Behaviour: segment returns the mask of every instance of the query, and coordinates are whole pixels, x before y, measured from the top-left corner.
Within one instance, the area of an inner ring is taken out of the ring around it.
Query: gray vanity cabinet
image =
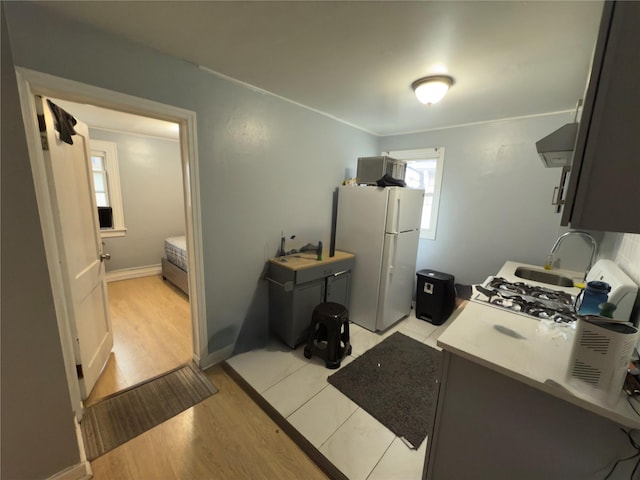
[[[640,2],[631,1],[605,2],[599,35],[594,55],[593,64],[577,138],[562,220],[562,225],[569,225],[575,229],[640,233],[640,186]]]
[[[267,279],[269,283],[269,328],[289,346],[294,348],[307,340],[313,310],[319,304],[325,302],[333,302],[348,306],[351,271],[354,263],[354,255],[343,252],[336,251],[334,256],[318,260],[315,255],[307,253],[274,258],[269,261]]]
[[[349,290],[351,275],[350,269],[347,271],[343,271],[326,278],[326,289],[325,302],[332,302],[348,306]]]

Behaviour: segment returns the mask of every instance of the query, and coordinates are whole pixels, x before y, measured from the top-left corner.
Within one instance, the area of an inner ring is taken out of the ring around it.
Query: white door
[[[351,273],[350,294],[348,306],[351,321],[371,331],[375,331],[383,249],[385,236],[384,232],[388,195],[384,188],[359,186],[339,186],[335,249],[355,254],[355,263]]]
[[[419,231],[414,231],[397,234],[385,234],[384,246],[380,284],[380,294],[378,300],[376,330],[384,330],[400,319],[410,314],[415,280],[415,273],[416,259],[419,240]]]
[[[385,231],[388,233],[398,233],[420,229],[421,223],[422,211],[424,200],[424,191],[419,189],[413,189],[407,188],[395,187],[389,189],[389,197],[387,209],[387,215]]]
[[[79,121],[74,127],[77,134],[71,137],[73,145],[64,142],[55,127],[55,119],[45,97],[37,97],[36,101],[48,180],[51,193],[51,200],[64,284],[65,302],[70,321],[71,334],[74,340],[74,351],[82,400],[87,398],[108,358],[113,345],[113,334],[109,315],[104,262],[109,256],[103,252],[99,229],[97,207],[93,187],[88,127]]]

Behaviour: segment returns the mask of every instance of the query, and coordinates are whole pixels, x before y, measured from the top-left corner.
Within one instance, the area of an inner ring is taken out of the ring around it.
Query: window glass
[[[111,207],[113,216],[113,228],[105,228],[101,229],[101,233],[102,237],[121,236],[125,235],[126,229],[124,223],[124,217],[117,156],[117,147],[116,143],[97,140],[91,140],[91,161],[93,177],[93,183],[97,206],[100,207]]]
[[[94,172],[93,175],[94,182],[94,186],[97,194],[99,192],[104,192],[106,191],[104,179],[104,173],[102,172]]]
[[[98,170],[102,170],[104,169],[103,164],[103,157],[99,156],[92,155],[91,158],[92,164],[92,168],[94,171]]]
[[[91,157],[93,174],[94,189],[98,206],[109,206],[111,205],[108,188],[108,184],[106,176],[107,174],[105,162],[106,152],[94,152]]]
[[[408,160],[407,163],[405,182],[412,188],[419,188],[424,190],[428,193],[434,193],[435,188],[435,184],[437,161],[425,159],[426,160]]]
[[[105,207],[109,205],[108,204],[106,194],[102,193],[98,193],[96,194],[97,200],[97,206],[101,207]]]
[[[430,239],[435,239],[441,183],[444,159],[444,148],[438,148],[429,148],[383,152],[383,154],[399,160],[406,160],[406,171],[404,180],[408,187],[420,189],[425,191],[421,225],[421,238]]]

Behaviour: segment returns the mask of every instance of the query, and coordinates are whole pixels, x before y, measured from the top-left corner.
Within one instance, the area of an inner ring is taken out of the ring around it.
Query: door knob
[[[100,256],[100,260],[102,261],[106,260],[110,260],[111,256],[109,253],[101,253]]]

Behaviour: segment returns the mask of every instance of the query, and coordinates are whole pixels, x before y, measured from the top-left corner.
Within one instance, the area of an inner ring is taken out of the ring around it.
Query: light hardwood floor
[[[106,367],[87,400],[85,405],[91,405],[103,397],[161,374],[191,361],[193,354],[190,313],[188,297],[158,275],[108,283],[108,289],[110,313],[114,335],[114,346]]]
[[[95,480],[126,479],[156,479],[160,480],[189,479],[326,479],[327,477],[239,386],[219,365],[204,372],[220,391],[211,397],[91,462]],[[92,392],[93,402],[104,396],[190,361],[192,356],[188,298],[176,289],[165,284],[159,276],[109,283],[111,312],[115,338],[114,352],[100,381],[99,392]]]

